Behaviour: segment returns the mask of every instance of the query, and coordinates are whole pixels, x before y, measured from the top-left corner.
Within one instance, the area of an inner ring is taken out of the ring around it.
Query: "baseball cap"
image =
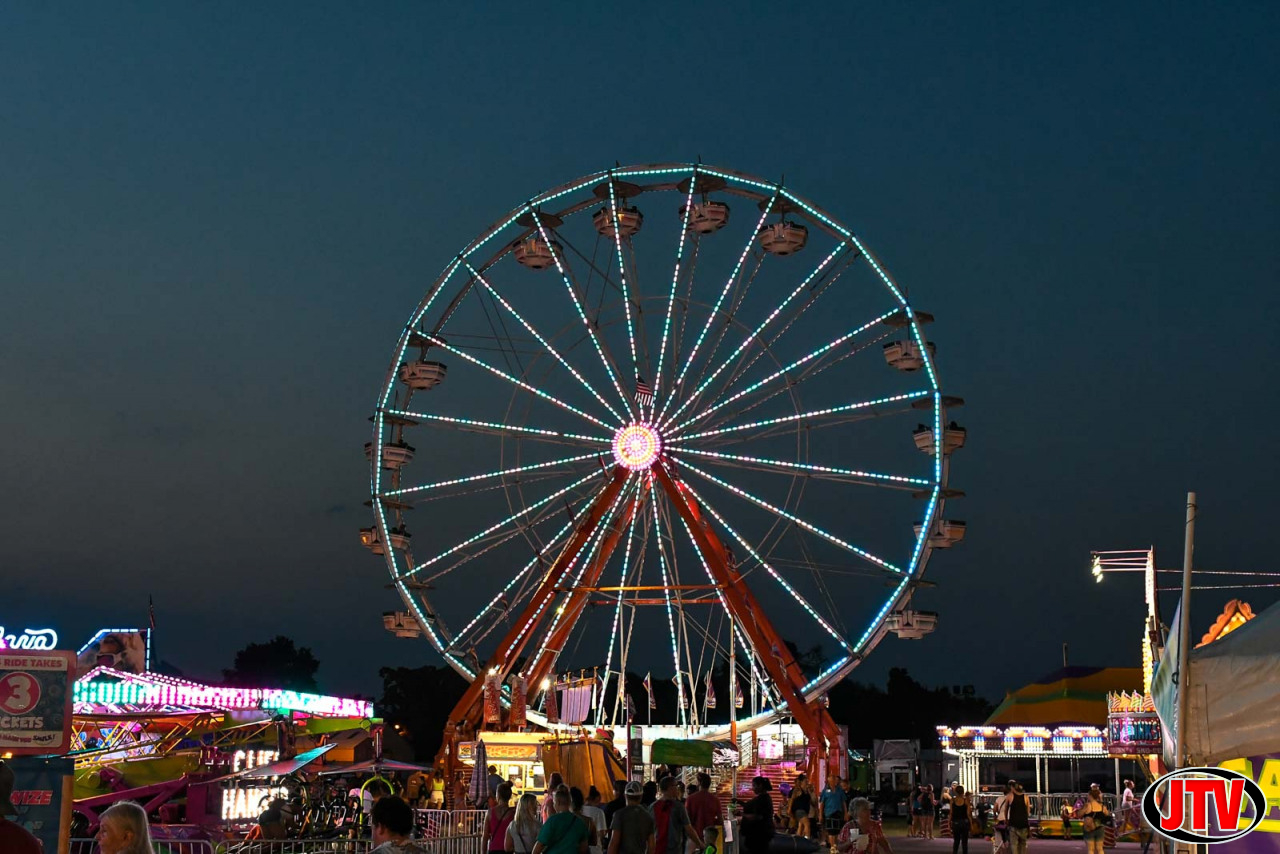
[[[4,762],[0,760],[0,815],[19,815],[10,798],[15,785],[15,775],[12,769]]]
[[[625,796],[632,797],[641,797],[643,794],[643,787],[640,782],[632,780],[627,783],[624,790]]]

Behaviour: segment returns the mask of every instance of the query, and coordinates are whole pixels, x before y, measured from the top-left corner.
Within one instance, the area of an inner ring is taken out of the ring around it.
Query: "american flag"
[[[649,708],[652,709],[657,709],[657,703],[653,693],[651,679],[651,672],[646,674],[643,683],[645,689],[648,696]]]
[[[653,390],[651,386],[641,378],[637,378],[635,397],[637,404],[644,406],[652,406],[654,399]]]

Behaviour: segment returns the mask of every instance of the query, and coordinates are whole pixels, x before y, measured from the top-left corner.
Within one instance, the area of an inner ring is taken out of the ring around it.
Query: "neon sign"
[[[20,633],[6,633],[5,626],[0,626],[0,649],[30,650],[34,651],[53,650],[57,648],[58,636],[54,629],[25,629]]]

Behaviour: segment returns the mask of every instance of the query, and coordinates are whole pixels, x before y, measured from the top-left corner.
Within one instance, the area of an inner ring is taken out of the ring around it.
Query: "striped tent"
[[[992,726],[1024,725],[1054,728],[1063,725],[1084,725],[1105,729],[1107,722],[1106,694],[1110,691],[1142,691],[1142,668],[1068,666],[1050,673],[1008,695],[985,723]]]

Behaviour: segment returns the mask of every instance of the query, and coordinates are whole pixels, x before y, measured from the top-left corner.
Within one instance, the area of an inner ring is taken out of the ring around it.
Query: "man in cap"
[[[15,784],[15,776],[13,770],[4,762],[0,760],[0,852],[7,854],[41,854],[41,845],[37,838],[20,825],[8,820],[7,816],[15,816],[19,814],[11,799]]]
[[[626,783],[624,790],[626,805],[614,812],[610,825],[611,837],[607,854],[655,854],[656,841],[655,830],[656,826],[652,814],[640,804],[643,793],[642,784],[634,780]]]

